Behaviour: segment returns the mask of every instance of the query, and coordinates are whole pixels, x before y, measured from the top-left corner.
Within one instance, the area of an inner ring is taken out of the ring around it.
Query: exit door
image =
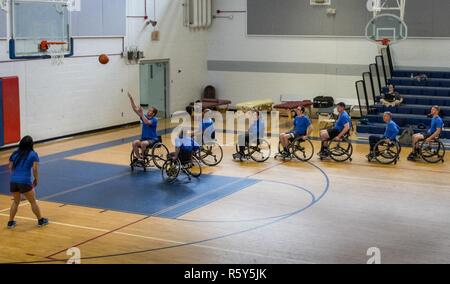
[[[140,66],[140,91],[141,105],[150,107],[154,107],[158,109],[158,117],[163,118],[168,118],[168,108],[167,101],[168,103],[167,72],[167,62],[156,62],[154,63],[142,63]]]

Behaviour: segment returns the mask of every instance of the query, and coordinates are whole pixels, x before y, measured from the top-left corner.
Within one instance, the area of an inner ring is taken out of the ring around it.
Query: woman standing
[[[14,220],[18,210],[19,205],[21,201],[21,195],[23,194],[30,204],[33,212],[36,216],[38,220],[38,226],[42,227],[48,224],[48,219],[42,217],[40,209],[37,203],[34,189],[38,184],[39,177],[38,176],[38,168],[39,158],[37,153],[33,149],[34,141],[29,135],[20,140],[19,149],[12,154],[9,160],[9,168],[11,175],[10,186],[10,190],[14,199],[10,211],[10,218],[8,224],[8,229],[12,229],[18,224]],[[34,180],[33,181],[31,171],[33,171]]]

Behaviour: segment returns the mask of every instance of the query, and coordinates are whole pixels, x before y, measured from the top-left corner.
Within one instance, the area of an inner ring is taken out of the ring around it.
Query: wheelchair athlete
[[[305,107],[298,107],[296,110],[297,117],[294,120],[294,126],[293,130],[287,133],[282,133],[280,136],[280,142],[283,146],[283,150],[280,154],[284,157],[288,157],[291,155],[289,148],[291,142],[296,139],[300,137],[305,141],[311,133],[313,129],[312,124],[309,118],[305,114]]]
[[[397,141],[397,137],[400,131],[400,127],[392,120],[392,113],[390,112],[385,112],[383,118],[384,122],[387,124],[386,127],[384,135],[382,136],[373,135],[369,137],[370,151],[371,152],[367,155],[367,159],[372,160],[376,158],[375,146],[381,141],[384,140],[388,140],[389,142],[393,142]]]
[[[419,142],[425,140],[426,143],[431,143],[439,138],[443,130],[444,124],[442,119],[439,115],[440,111],[440,106],[433,106],[431,110],[432,120],[430,129],[425,133],[420,133],[413,135],[413,151],[408,157],[408,161],[415,161],[419,157],[420,151],[419,147],[420,147]]]
[[[258,142],[264,137],[265,129],[265,124],[263,120],[260,116],[260,111],[253,111],[253,121],[247,133],[239,136],[238,141],[239,151],[233,155],[233,159],[237,160],[241,160],[246,157],[245,151],[249,146],[250,142]]]
[[[345,110],[346,105],[342,101],[337,105],[337,109],[339,113],[338,121],[337,119],[334,127],[326,130],[322,130],[320,133],[320,137],[322,142],[321,150],[318,155],[323,158],[328,157],[331,155],[329,148],[330,141],[334,140],[337,141],[341,141],[347,135],[348,135],[351,129],[351,119],[349,115]]]
[[[151,148],[154,144],[159,142],[158,133],[157,135],[158,120],[156,116],[159,111],[153,107],[149,108],[148,113],[144,115],[144,111],[142,107],[137,107],[130,93],[128,95],[133,110],[140,118],[142,126],[142,131],[140,140],[137,140],[132,143],[134,155],[134,160],[132,161],[132,165],[138,162],[143,160],[147,148]]]
[[[175,161],[176,161],[178,158],[183,165],[188,163],[191,162],[193,153],[199,150],[200,148],[199,144],[192,138],[192,136],[188,130],[182,130],[179,135],[175,140],[175,152],[169,154],[169,158]]]

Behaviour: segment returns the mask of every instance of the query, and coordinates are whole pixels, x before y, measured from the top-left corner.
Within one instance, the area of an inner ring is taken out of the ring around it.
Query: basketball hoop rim
[[[385,39],[375,40],[376,44],[377,43],[384,46],[389,46],[393,41],[387,38],[383,38]]]
[[[42,40],[40,44],[39,43],[39,48],[43,51],[48,52],[51,46],[64,45],[69,44],[66,42],[60,41],[62,42],[56,41],[52,41]]]

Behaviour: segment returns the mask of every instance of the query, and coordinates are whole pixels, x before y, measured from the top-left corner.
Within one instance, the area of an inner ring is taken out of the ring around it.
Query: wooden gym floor
[[[370,247],[380,248],[382,263],[450,263],[450,167],[449,163],[433,165],[405,161],[410,149],[404,149],[401,160],[397,165],[385,166],[367,163],[368,144],[356,144],[353,162],[340,164],[329,161],[320,162],[315,156],[310,163],[277,161],[272,158],[262,165],[251,162],[237,163],[231,160],[234,147],[226,147],[223,163],[215,168],[204,168],[206,174],[192,184],[182,180],[179,188],[161,188],[160,173],[154,169],[132,176],[128,167],[130,147],[129,140],[141,132],[137,126],[39,145],[35,148],[43,160],[41,171],[55,167],[41,178],[56,177],[59,183],[44,180],[39,188],[42,211],[52,224],[39,229],[27,203],[23,202],[17,217],[18,225],[14,230],[6,230],[6,225],[11,199],[7,194],[9,188],[2,188],[0,199],[0,263],[22,262],[43,263],[63,263],[68,259],[67,250],[75,246],[81,250],[82,263],[343,263],[366,263],[369,257],[365,254]],[[0,152],[0,164],[6,164],[10,152]],[[167,122],[162,122],[159,130],[173,127]],[[271,140],[274,150],[278,142],[275,138]],[[170,145],[169,136],[165,135],[163,141]],[[66,167],[64,171],[58,172],[58,167]],[[87,180],[98,173],[97,179]],[[42,195],[50,189],[52,194]],[[320,143],[314,142],[317,151]],[[202,193],[195,192],[203,186]],[[151,214],[147,210],[155,207]],[[157,194],[161,199],[153,199]]]

